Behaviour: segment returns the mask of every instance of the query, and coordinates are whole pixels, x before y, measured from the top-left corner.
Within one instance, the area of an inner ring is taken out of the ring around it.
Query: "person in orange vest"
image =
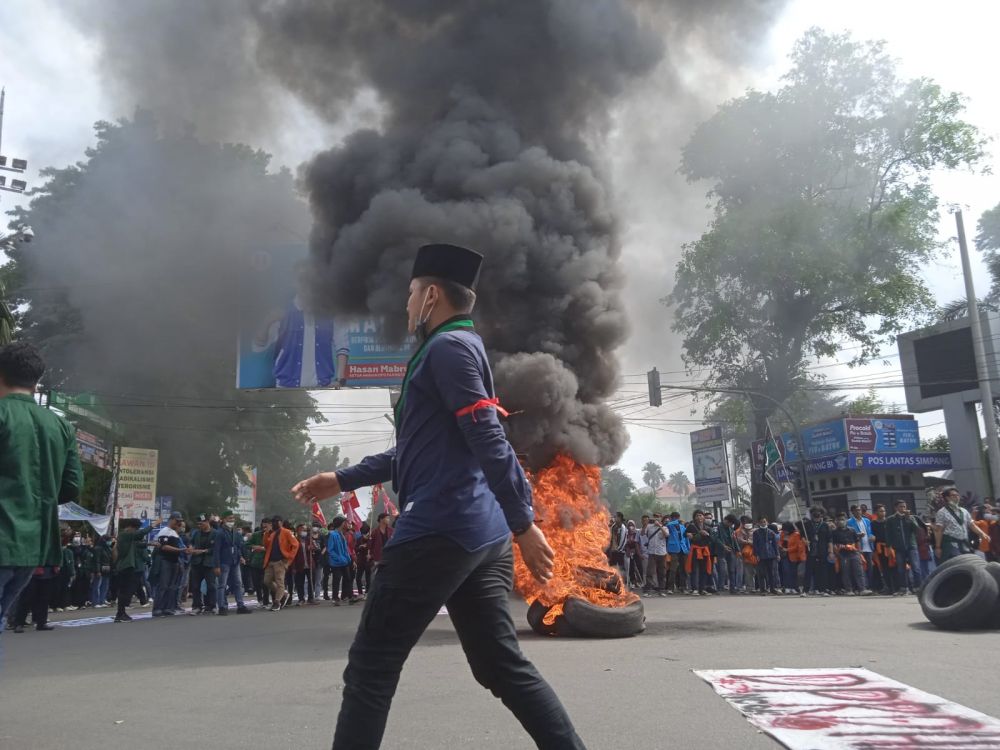
[[[690,579],[690,587],[692,595],[711,595],[706,590],[706,586],[711,579],[712,568],[711,553],[711,532],[705,521],[704,511],[696,510],[693,516],[693,520],[687,526],[686,535],[690,542],[691,548],[686,561],[686,569]]]
[[[757,559],[754,553],[752,536],[753,530],[752,518],[744,515],[740,520],[740,524],[734,534],[739,550],[739,556],[742,567],[742,593],[750,593],[756,590],[756,573]]]
[[[291,598],[291,593],[287,592],[285,584],[287,571],[290,563],[294,560],[299,549],[299,542],[294,533],[283,525],[281,517],[276,515],[272,522],[272,531],[264,535],[264,545],[265,549],[264,560],[264,585],[272,591],[272,605],[269,611],[278,611],[288,604]]]
[[[884,505],[877,505],[876,510],[876,519],[871,522],[872,534],[875,538],[872,559],[879,575],[872,575],[873,589],[885,595],[895,596],[899,588],[896,579],[896,560],[895,553],[889,539],[887,527],[887,513]]]
[[[779,538],[779,548],[781,555],[782,589],[785,594],[797,594],[805,596],[804,586],[807,555],[807,549],[806,542],[800,529],[791,522],[787,521],[783,523]]]
[[[859,532],[852,528],[848,527],[846,514],[838,513],[836,519],[836,527],[831,536],[831,540],[839,567],[845,593],[850,596],[859,595],[867,593],[860,549],[860,537],[863,532]]]
[[[991,540],[990,531],[990,520],[986,519],[986,503],[973,511],[974,525],[980,529],[983,533],[980,537],[977,547],[975,551],[977,555],[988,560],[990,549]]]

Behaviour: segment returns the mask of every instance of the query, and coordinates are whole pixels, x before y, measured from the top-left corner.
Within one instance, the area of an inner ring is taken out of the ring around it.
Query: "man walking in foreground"
[[[552,579],[554,554],[533,519],[531,488],[498,420],[499,407],[485,350],[470,317],[483,256],[452,244],[420,247],[413,269],[407,305],[409,328],[423,341],[409,363],[395,411],[397,446],[347,469],[315,475],[292,488],[299,502],[312,503],[344,491],[395,479],[402,510],[367,599],[344,675],[343,699],[333,745],[335,750],[379,748],[391,704],[405,659],[441,606],[446,605],[476,680],[504,702],[541,749],[584,748],[557,696],[520,650],[508,600],[513,584],[512,534],[531,573],[542,582]]]
[[[77,499],[83,480],[74,427],[51,411],[38,405],[34,398],[35,389],[44,372],[44,363],[33,345],[18,342],[0,348],[0,623],[4,622],[15,599],[29,581],[36,567],[60,566],[62,559],[57,505]]]

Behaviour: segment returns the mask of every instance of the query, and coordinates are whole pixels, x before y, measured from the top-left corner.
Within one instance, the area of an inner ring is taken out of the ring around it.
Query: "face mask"
[[[984,519],[987,520],[992,521],[997,519],[997,515],[990,513],[986,513],[988,514],[984,514]]]
[[[75,546],[80,546],[81,544],[81,537],[74,537],[72,540],[72,544]]]
[[[233,529],[235,526],[235,522],[225,522],[224,526],[228,529]]]
[[[303,531],[299,533],[300,538],[306,538],[308,535],[308,533]]]
[[[427,327],[427,323],[433,310],[433,306],[424,315],[424,311],[428,301],[430,289],[429,286],[425,291],[424,299],[421,306],[417,322],[415,329],[415,333],[419,341],[426,341],[428,334]]]
[[[846,522],[844,521],[837,521],[837,527],[840,528],[845,528],[846,526]]]

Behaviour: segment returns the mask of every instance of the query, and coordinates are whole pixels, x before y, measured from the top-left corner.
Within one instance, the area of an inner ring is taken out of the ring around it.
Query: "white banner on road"
[[[1000,721],[987,715],[864,669],[848,668],[824,669],[776,669],[696,670],[695,674],[711,684],[716,692],[742,713],[752,724],[792,750],[870,750],[908,748],[1000,748]]]

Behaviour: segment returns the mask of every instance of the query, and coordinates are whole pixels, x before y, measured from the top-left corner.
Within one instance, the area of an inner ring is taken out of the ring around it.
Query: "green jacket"
[[[61,548],[61,554],[60,575],[65,579],[72,579],[75,575],[75,555],[72,547],[67,545]]]
[[[216,538],[219,533],[217,529],[210,529],[207,533],[197,529],[190,535],[190,546],[195,549],[202,549],[209,550],[205,553],[190,556],[190,565],[193,567],[197,566],[204,567],[213,567],[213,556],[212,552]]]
[[[98,572],[97,553],[94,547],[89,546],[85,546],[80,549],[80,573],[88,575]]]
[[[263,535],[263,531],[258,530],[253,532],[246,546],[248,551],[248,555],[247,560],[249,567],[253,568],[262,569],[265,551],[249,551],[254,546],[264,546]]]
[[[119,572],[127,569],[140,570],[144,564],[144,558],[143,551],[146,547],[146,536],[153,531],[148,527],[135,530],[127,530],[119,532],[117,539],[117,559],[115,563],[115,570]]]
[[[0,567],[58,565],[62,557],[57,504],[77,500],[83,482],[81,465],[73,426],[50,410],[36,404],[32,396],[23,394],[12,394],[0,399]]]
[[[919,528],[919,524],[915,517],[911,516],[903,517],[895,514],[886,518],[885,525],[888,544],[897,552],[907,551],[916,548],[916,533]]]

